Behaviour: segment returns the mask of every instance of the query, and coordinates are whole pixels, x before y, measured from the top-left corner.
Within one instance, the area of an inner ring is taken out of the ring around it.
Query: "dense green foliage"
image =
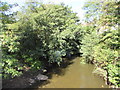
[[[16,70],[18,70],[22,68],[20,64],[16,58],[15,60],[15,55],[11,54],[14,53],[17,49],[16,45],[19,43],[15,40],[17,40],[17,36],[13,34],[15,33],[14,32],[10,30],[8,30],[8,25],[16,22],[15,18],[14,17],[15,13],[13,12],[14,13],[10,13],[10,9],[14,6],[15,6],[15,4],[13,5],[9,4],[5,2],[1,2],[0,9],[1,14],[0,17],[1,18],[0,27],[1,31],[0,32],[0,48],[2,48],[2,64],[0,64],[1,65],[3,70],[2,70],[3,72],[2,73],[4,77],[5,78],[10,76],[14,77],[13,76],[19,75],[22,73]],[[9,75],[10,74],[12,75]]]
[[[119,18],[119,8],[120,2],[110,2],[106,1],[100,2],[98,1],[94,2],[89,1],[91,2],[87,2],[84,8],[85,10],[86,8],[86,15],[87,19],[85,20],[89,23],[84,27],[85,32],[84,30],[85,33],[83,37],[82,42],[81,49],[80,49],[83,54],[81,55],[84,57],[84,61],[93,63],[96,65],[96,69],[99,68],[100,68],[106,71],[107,72],[105,76],[107,76],[107,83],[110,85],[115,85],[116,87],[120,87],[120,72],[119,74],[120,67],[120,63],[119,56],[120,58],[118,51],[119,53],[119,45],[120,47],[119,41],[120,41],[119,37],[120,35],[118,26],[120,21]],[[100,73],[99,71],[96,73]],[[101,6],[101,8],[98,7]],[[96,11],[96,12],[93,11],[97,10]],[[103,73],[102,73],[103,75],[105,74]],[[85,28],[88,27],[87,29]]]
[[[48,66],[53,64],[54,63],[58,64],[59,66],[62,61],[62,57],[65,56],[72,54],[76,54],[79,51],[78,46],[79,41],[75,37],[77,32],[79,28],[77,26],[78,18],[75,13],[73,13],[70,8],[62,4],[61,5],[47,4],[35,3],[37,2],[34,3],[27,3],[25,8],[24,6],[22,10],[22,11],[17,14],[16,18],[20,20],[16,21],[16,23],[8,24],[7,23],[7,28],[4,32],[3,40],[1,45],[3,53],[2,57],[3,61],[3,75],[4,77],[9,76],[8,75],[13,77],[19,75],[25,68],[34,69],[34,70],[39,69],[44,66]]]

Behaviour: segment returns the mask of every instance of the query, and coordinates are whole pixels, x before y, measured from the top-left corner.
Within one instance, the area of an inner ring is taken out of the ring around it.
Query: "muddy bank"
[[[12,79],[10,79],[2,80],[2,87],[3,89],[8,88],[30,88],[35,84],[39,82],[39,84],[43,82],[49,78],[45,75],[42,75],[45,73],[41,70],[36,70],[38,71],[27,71],[23,73],[24,74],[19,77],[16,77]]]

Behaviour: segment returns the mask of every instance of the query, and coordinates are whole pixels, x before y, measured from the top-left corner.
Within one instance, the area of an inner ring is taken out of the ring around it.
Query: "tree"
[[[93,30],[89,29],[88,32],[84,29],[86,32],[85,36],[83,36],[82,41],[83,45],[82,43],[81,49],[83,54],[83,57],[87,57],[87,62],[91,61],[91,59],[88,59],[92,57],[92,61],[97,67],[97,68],[99,67],[104,70],[106,70],[107,74],[107,78],[110,83],[108,84],[114,85],[117,87],[119,87],[120,85],[119,79],[120,77],[118,73],[118,71],[120,68],[118,64],[119,62],[119,56],[118,52],[119,46],[119,32],[118,34],[119,30],[118,26],[119,24],[119,10],[118,10],[120,2],[118,1],[111,1],[113,2],[107,1],[94,1],[90,2],[87,2],[84,8],[85,10],[86,8],[86,21],[90,23],[93,27]],[[98,41],[97,42],[97,38],[92,39],[96,36],[97,37],[98,37]],[[94,32],[97,32],[95,36],[95,34],[93,35]],[[97,10],[96,11],[96,12],[93,11]],[[102,8],[99,8],[100,7]]]
[[[78,18],[74,12],[68,7],[62,4],[61,5],[49,4],[43,4],[36,2],[33,3],[27,3],[26,7],[22,7],[24,8],[22,12],[18,12],[17,19],[19,20],[15,23],[11,24],[9,28],[10,28],[10,31],[8,31],[3,39],[2,48],[4,53],[3,57],[5,55],[11,57],[13,62],[10,64],[12,69],[13,68],[14,68],[15,63],[18,62],[17,66],[21,68],[20,69],[16,68],[14,69],[18,72],[22,71],[25,69],[20,67],[26,67],[35,70],[39,69],[42,67],[46,66],[53,65],[53,63],[59,65],[62,61],[62,57],[65,56],[68,51],[72,52],[73,55],[75,53],[77,49],[72,46],[76,45],[77,47],[76,39],[74,36],[77,31],[78,28],[77,27]],[[6,74],[11,73],[9,74],[13,73],[12,70],[8,72],[4,71],[2,71]],[[8,67],[9,64],[7,62],[5,67],[8,68],[9,66]],[[12,75],[14,74],[10,75],[13,76],[17,75],[19,74]],[[5,62],[8,60],[4,59]],[[24,14],[21,13],[24,12]],[[21,14],[23,15],[18,15]]]

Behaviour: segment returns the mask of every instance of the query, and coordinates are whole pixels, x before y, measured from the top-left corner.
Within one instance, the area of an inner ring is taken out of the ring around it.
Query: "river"
[[[44,85],[40,86],[42,85],[38,86],[38,88],[108,88],[109,86],[105,84],[105,81],[103,79],[96,75],[92,73],[93,69],[94,69],[94,65],[88,64],[80,64],[80,59],[82,58],[78,57],[76,58],[72,60],[71,59],[71,64],[66,67],[67,68],[62,69],[62,71],[58,74],[56,73],[52,74],[51,78],[48,81],[48,83],[45,82]]]

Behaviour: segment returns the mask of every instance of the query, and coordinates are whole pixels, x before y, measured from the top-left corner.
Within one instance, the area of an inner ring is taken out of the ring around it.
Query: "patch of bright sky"
[[[82,21],[84,17],[84,14],[85,12],[82,8],[86,0],[42,0],[43,3],[47,3],[52,2],[56,4],[59,4],[63,2],[64,4],[70,6],[68,7],[72,7],[72,10],[77,13],[77,15],[80,19]],[[24,5],[25,1],[29,1],[27,0],[3,0],[1,1],[5,1],[9,3],[10,4],[18,3],[20,5],[18,6]],[[19,10],[19,7],[17,7],[12,10],[14,11]],[[42,1],[40,0],[35,0],[38,1]]]

